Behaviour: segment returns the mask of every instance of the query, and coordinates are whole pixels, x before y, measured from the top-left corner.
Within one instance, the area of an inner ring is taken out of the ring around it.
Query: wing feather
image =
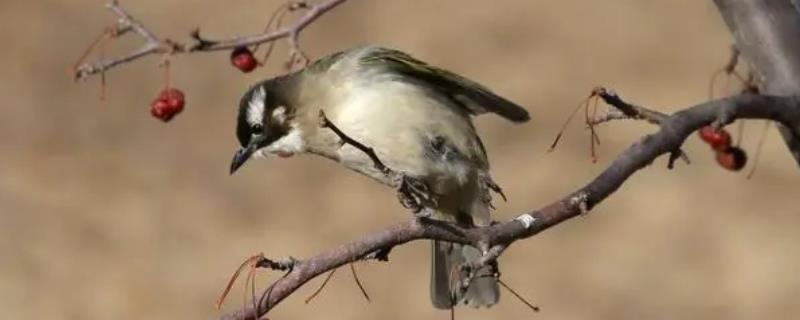
[[[477,115],[489,112],[495,113],[508,120],[519,123],[528,121],[530,117],[527,111],[520,106],[494,93],[482,85],[447,70],[430,65],[403,52],[396,50],[378,47],[366,47],[358,62],[364,67],[382,67],[387,68],[391,71],[410,78],[427,83],[433,88],[451,97],[460,104],[472,114]]]

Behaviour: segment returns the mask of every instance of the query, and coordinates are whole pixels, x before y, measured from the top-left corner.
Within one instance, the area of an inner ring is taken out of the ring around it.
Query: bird
[[[320,125],[320,113],[343,134],[369,148],[385,166],[418,183],[431,200],[419,204],[430,219],[473,226],[488,226],[492,221],[490,215],[492,191],[505,196],[489,174],[489,164],[486,150],[472,122],[472,116],[493,113],[515,123],[527,122],[531,117],[524,108],[494,93],[484,86],[457,74],[421,61],[402,51],[368,44],[334,53],[319,59],[302,69],[259,82],[249,88],[240,100],[236,125],[236,136],[241,147],[235,153],[229,170],[232,175],[250,158],[289,157],[302,154],[314,154],[337,162],[348,168],[385,184],[393,183],[364,150],[343,141],[343,137],[335,131]],[[430,294],[433,306],[440,309],[449,309],[457,305],[488,308],[499,301],[499,288],[494,269],[487,267],[477,271],[465,289],[454,288],[465,276],[453,271],[460,264],[482,258],[482,251],[472,246],[432,240],[432,258]]]

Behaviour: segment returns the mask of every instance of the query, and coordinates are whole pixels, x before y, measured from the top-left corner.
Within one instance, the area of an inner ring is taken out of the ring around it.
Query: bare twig
[[[252,256],[245,260],[241,264],[235,271],[227,283],[222,293],[218,299],[216,304],[216,308],[220,309],[231,289],[233,285],[243,269],[249,265],[255,266],[255,263],[259,260],[264,257],[262,252],[260,254]]]
[[[359,278],[357,273],[355,269],[354,263],[349,263],[350,267],[353,278],[356,284],[360,290],[363,296],[366,300],[367,302],[371,302],[370,296],[368,294],[365,288]]]
[[[716,81],[720,75],[725,74],[726,76],[726,85],[725,87],[727,92],[729,80],[731,75],[734,75],[738,80],[743,78],[736,72],[736,68],[739,62],[740,52],[735,45],[731,45],[731,49],[728,60],[724,66],[713,73],[708,85],[708,95],[709,99],[714,99],[714,94]]]
[[[151,43],[159,43],[161,42],[152,32],[137,21],[125,10],[119,5],[117,0],[113,0],[106,6],[119,17],[119,24],[123,26],[129,26],[138,34],[148,42]]]
[[[321,284],[310,296],[306,298],[304,302],[307,304],[309,303],[322,292],[338,268],[333,268],[328,274]],[[365,299],[369,302],[371,301],[369,296],[365,288],[361,282],[354,267],[354,262],[349,264],[351,272],[355,282],[360,290]]]
[[[307,304],[311,302],[314,298],[320,294],[334,274],[338,268],[337,266],[337,268],[333,268],[328,274],[321,284],[310,296],[306,298],[304,302]]]
[[[731,52],[729,58],[729,59],[722,70],[726,73],[730,74],[734,72],[739,61],[740,53],[739,49],[734,45],[731,45]]]
[[[589,96],[580,103],[576,109],[574,109],[562,126],[551,145],[548,151],[553,151],[562,137],[566,127],[580,109],[584,109],[585,123],[590,132],[590,150],[591,158],[593,163],[597,162],[597,153],[596,146],[600,144],[600,140],[595,127],[600,124],[614,120],[629,119],[640,120],[644,120],[657,125],[668,115],[640,106],[627,103],[613,92],[601,87],[594,88]],[[597,117],[597,103],[600,98],[612,107],[601,117]],[[683,159],[687,163],[691,162],[682,150],[676,150],[676,155]],[[667,167],[672,168],[673,161],[671,159]]]
[[[758,167],[763,147],[768,131],[768,129],[772,126],[772,122],[766,120],[764,126],[759,138],[757,145],[750,172],[746,176],[747,179],[751,179],[754,175]]]
[[[324,273],[382,250],[416,240],[427,239],[446,241],[471,245],[480,248],[492,248],[499,245],[509,246],[515,241],[527,238],[590,210],[617,190],[634,173],[647,166],[661,155],[668,154],[678,149],[686,138],[700,128],[714,122],[726,123],[738,119],[769,119],[788,126],[800,126],[800,101],[793,97],[762,96],[746,94],[707,102],[678,112],[661,119],[658,132],[646,136],[618,156],[612,164],[588,184],[563,198],[536,210],[524,213],[515,219],[485,227],[465,227],[450,223],[423,218],[416,218],[410,221],[391,226],[355,241],[321,253],[302,261],[297,261],[285,276],[277,280],[263,293],[258,306],[224,315],[220,319],[257,319],[264,315],[308,281]]]
[[[644,120],[653,124],[659,125],[669,117],[668,115],[657,111],[640,106],[628,103],[621,99],[617,94],[602,87],[598,87],[593,91],[595,95],[601,98],[608,104],[614,107],[621,115],[596,119],[592,124],[598,124],[603,122],[612,120],[613,118],[620,119],[629,119]],[[690,160],[687,154],[679,148],[671,152],[668,162],[668,168],[672,169],[674,165],[674,161],[679,158],[689,165]]]
[[[116,0],[106,3],[106,7],[117,15],[119,19],[117,23],[115,37],[121,36],[129,31],[133,31],[144,39],[145,43],[141,47],[126,55],[116,58],[102,59],[93,63],[85,63],[74,68],[74,75],[75,79],[81,79],[93,74],[102,72],[120,64],[129,62],[154,53],[167,52],[166,43],[161,41],[158,37],[143,25],[132,17],[124,8],[120,6]],[[88,55],[88,51],[84,55],[84,57]]]
[[[528,307],[533,311],[535,312],[539,312],[540,310],[539,306],[534,305],[514,290],[504,282],[502,280],[498,279],[498,283],[513,295],[520,301]]]
[[[290,43],[290,51],[292,56],[300,56],[307,64],[310,60],[299,45],[299,36],[303,30],[323,15],[348,0],[329,0],[318,4],[314,4],[303,1],[290,2],[287,10],[304,10],[305,14],[293,23],[277,30],[250,36],[238,37],[229,39],[211,40],[201,37],[198,28],[190,32],[189,45],[168,39],[161,39],[126,11],[116,0],[112,0],[105,6],[118,16],[117,36],[133,31],[146,41],[142,46],[131,52],[122,56],[83,63],[75,67],[73,71],[75,79],[83,79],[91,75],[103,72],[119,65],[131,62],[152,54],[162,54],[167,53],[174,54],[228,50],[240,47],[255,45],[271,42],[281,39],[288,38]]]
[[[190,46],[190,51],[208,51],[227,50],[239,47],[259,44],[286,38],[293,38],[297,39],[298,35],[308,26],[327,12],[348,0],[330,0],[319,4],[312,4],[305,1],[299,1],[294,4],[295,8],[301,9],[306,9],[306,13],[293,24],[277,30],[268,33],[222,40],[205,40],[211,43],[201,46]]]
[[[246,297],[248,286],[250,286],[253,306],[253,310],[258,310],[262,299],[257,302],[255,298],[255,277],[257,268],[268,268],[274,270],[287,271],[291,272],[293,268],[299,261],[290,257],[286,259],[276,260],[272,260],[265,257],[262,252],[248,258],[238,267],[228,282],[223,292],[218,299],[216,305],[217,309],[220,309],[236,280],[244,268],[248,266],[248,273],[246,277],[244,289],[245,295],[243,311],[246,308]],[[272,289],[272,286],[266,290],[264,295],[268,296]]]
[[[618,112],[618,114],[613,116],[606,116],[607,119],[599,118],[591,122],[594,124],[599,124],[610,120],[619,119],[627,119],[644,120],[652,124],[659,125],[663,121],[668,118],[668,115],[657,111],[640,106],[627,103],[623,100],[614,92],[601,87],[599,87],[594,89],[593,93],[604,100],[608,104],[614,107]]]
[[[589,99],[591,99],[595,96],[593,92],[585,99],[580,102],[573,110],[569,115],[562,125],[554,140],[549,147],[548,152],[552,152],[556,147],[561,139],[567,127],[571,121],[581,108],[584,108]]]

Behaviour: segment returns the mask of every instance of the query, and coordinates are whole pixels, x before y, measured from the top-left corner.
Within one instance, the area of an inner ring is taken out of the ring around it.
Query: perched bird
[[[319,115],[322,110],[327,119],[350,138],[374,150],[375,155],[388,167],[422,184],[433,200],[422,204],[430,218],[478,226],[490,225],[490,190],[501,192],[489,175],[489,164],[484,146],[476,132],[470,116],[493,112],[513,122],[526,122],[530,117],[525,109],[495,94],[483,86],[456,74],[418,60],[400,51],[374,46],[364,46],[329,55],[296,72],[260,82],[248,89],[240,101],[236,134],[242,148],[235,153],[230,169],[232,174],[251,157],[288,156],[305,153],[321,155],[386,184],[392,183],[363,150],[342,142],[342,138],[329,128],[320,127]],[[477,248],[433,240],[431,288],[432,304],[438,308],[449,308],[456,304],[465,304],[475,307],[494,305],[499,298],[497,281],[489,269],[478,271],[465,291],[453,289],[462,276],[452,270],[463,262],[480,258],[482,254]]]

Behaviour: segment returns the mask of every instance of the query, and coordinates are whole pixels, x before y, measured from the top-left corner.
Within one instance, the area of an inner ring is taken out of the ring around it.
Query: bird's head
[[[272,81],[266,81],[253,86],[245,93],[240,102],[237,120],[236,134],[241,147],[235,154],[231,162],[230,173],[232,174],[238,169],[249,159],[254,156],[260,156],[264,157],[273,155],[284,156],[290,156],[296,153],[302,152],[303,146],[298,130],[292,125],[293,115],[293,110],[281,96]]]

